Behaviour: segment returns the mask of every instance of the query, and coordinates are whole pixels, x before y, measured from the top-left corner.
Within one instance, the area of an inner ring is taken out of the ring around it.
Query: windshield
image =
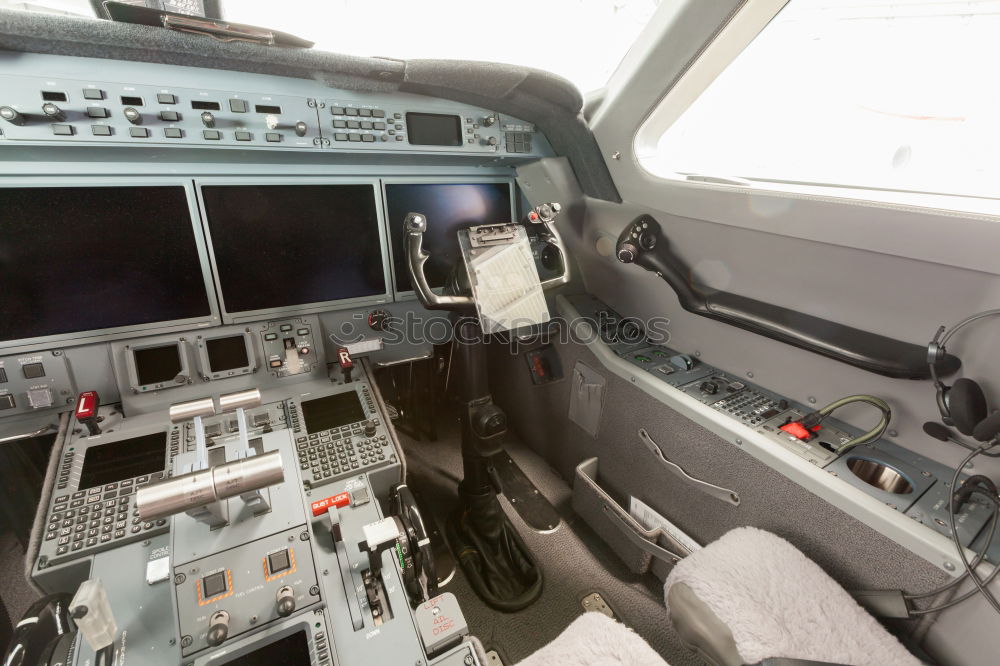
[[[450,0],[233,0],[220,2],[225,20],[271,28],[313,41],[316,49],[359,56],[381,56],[399,59],[441,58],[500,62],[542,69],[568,78],[584,93],[603,87],[656,9],[661,0],[507,0],[497,3]],[[0,8],[24,9],[95,17],[90,0],[35,0],[31,2],[0,0]],[[202,4],[196,0],[145,3],[171,9]]]

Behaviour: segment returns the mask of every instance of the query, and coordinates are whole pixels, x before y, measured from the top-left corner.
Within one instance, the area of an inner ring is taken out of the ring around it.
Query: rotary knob
[[[206,127],[211,128],[215,126],[215,118],[213,114],[207,111],[201,113],[201,120]]]
[[[302,121],[297,121],[294,127],[294,130],[297,136],[302,137],[306,135],[308,127],[306,123]]]
[[[209,628],[206,639],[209,646],[214,647],[223,643],[228,636],[230,617],[227,611],[221,610],[216,612],[210,617],[209,624]]]
[[[638,248],[633,244],[629,242],[625,242],[617,249],[617,257],[619,261],[626,264],[634,262],[638,255]]]
[[[15,125],[21,126],[25,124],[25,117],[15,109],[9,106],[2,106],[0,109],[0,118]]]
[[[482,125],[486,127],[490,127],[496,123],[497,119],[495,115],[492,114],[482,119]]]
[[[389,313],[383,310],[374,310],[368,314],[368,324],[372,330],[379,331],[386,331],[390,322],[390,317]]]
[[[377,426],[373,420],[370,419],[364,422],[364,433],[365,437],[374,437],[377,431]]]
[[[61,121],[66,119],[64,111],[54,103],[49,102],[42,105],[42,110],[45,115],[55,120]]]
[[[143,121],[142,114],[136,109],[132,107],[127,107],[123,110],[123,114],[126,119],[129,122],[134,125],[141,125]]]
[[[292,614],[296,607],[293,588],[289,586],[283,586],[277,591],[276,600],[276,612],[279,617],[286,617]]]

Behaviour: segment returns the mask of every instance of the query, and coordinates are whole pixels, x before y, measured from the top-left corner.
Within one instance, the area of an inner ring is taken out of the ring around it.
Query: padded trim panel
[[[352,56],[305,49],[274,48],[241,42],[220,42],[211,38],[150,27],[0,9],[0,50],[159,63],[267,74],[317,80],[330,86],[350,90],[388,92],[399,90],[483,106],[533,122],[543,131],[556,151],[568,157],[584,191],[592,197],[617,202],[621,200],[595,140],[581,116],[583,98],[572,83],[548,72],[519,66],[469,61],[419,60],[407,61]]]

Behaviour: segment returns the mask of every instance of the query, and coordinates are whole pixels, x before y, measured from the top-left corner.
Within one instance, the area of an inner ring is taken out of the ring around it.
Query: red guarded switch
[[[807,428],[800,422],[794,421],[781,426],[779,429],[803,441],[809,441],[814,437],[814,433],[818,432],[822,426],[820,425],[813,426],[812,428]]]
[[[350,504],[350,496],[348,492],[344,492],[312,503],[311,505],[313,516],[317,517],[327,512],[330,507],[342,508]]]

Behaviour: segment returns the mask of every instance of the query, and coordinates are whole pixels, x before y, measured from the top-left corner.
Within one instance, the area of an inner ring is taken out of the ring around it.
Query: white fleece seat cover
[[[627,627],[598,612],[586,612],[572,623],[553,641],[520,662],[517,666],[669,666],[644,640]]]
[[[686,557],[675,566],[665,583],[664,596],[675,583],[684,583],[731,629],[740,656],[745,663],[753,664],[770,657],[794,658],[860,666],[920,666],[921,662],[913,656],[834,580],[786,540],[760,529],[744,527],[732,530],[716,541]]]

